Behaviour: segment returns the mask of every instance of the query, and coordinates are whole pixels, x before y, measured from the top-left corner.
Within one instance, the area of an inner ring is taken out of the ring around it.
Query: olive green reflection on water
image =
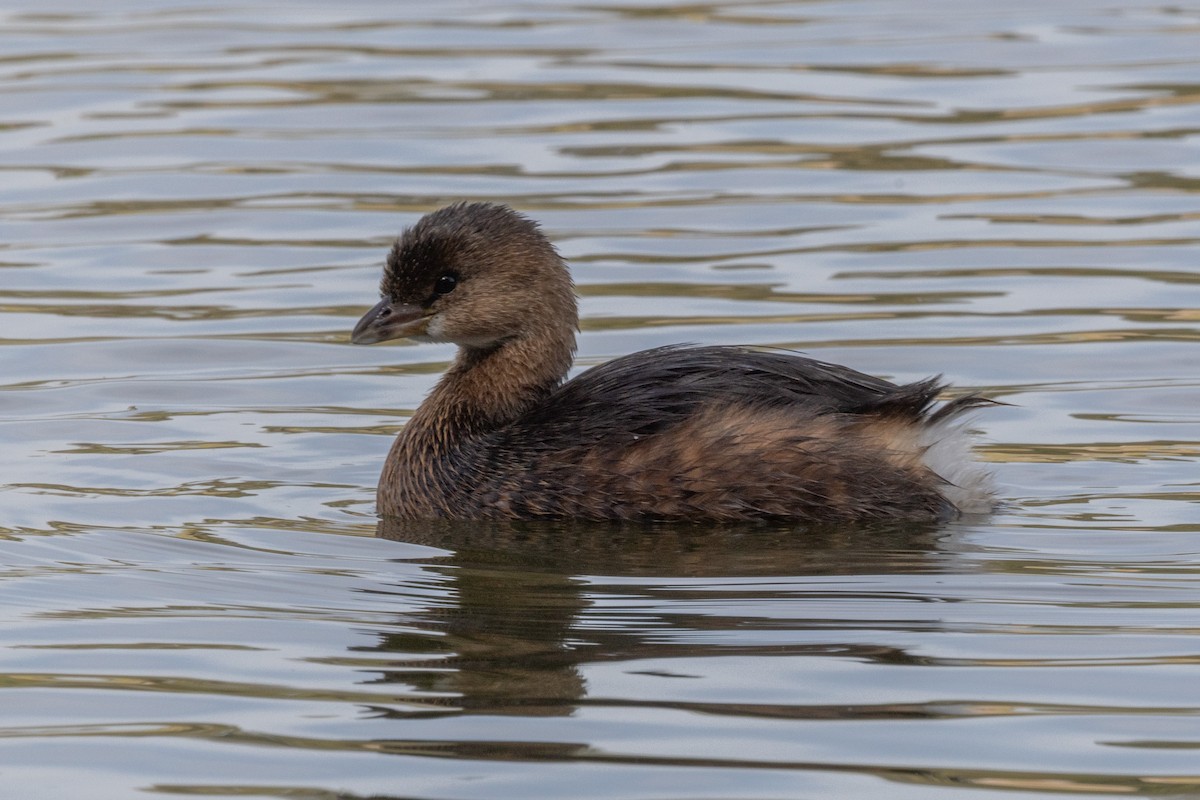
[[[710,577],[722,578],[935,572],[941,560],[935,545],[938,528],[932,525],[840,527],[719,526],[666,524],[646,526],[560,522],[516,523],[382,520],[376,535],[397,541],[449,549],[451,554],[429,562],[451,582],[454,605],[426,617],[425,624],[442,634],[453,670],[432,673],[416,684],[424,690],[454,692],[461,707],[474,712],[563,715],[587,699],[579,664],[670,655],[674,658],[729,654],[858,656],[871,661],[900,664],[909,658],[893,648],[849,646],[705,646],[656,643],[651,632],[630,628],[572,630],[591,592],[585,575],[650,576],[663,579]],[[753,626],[752,619],[694,617],[671,622],[700,628]],[[383,634],[378,651],[412,652],[413,637]],[[713,704],[714,713],[738,713],[719,704]],[[404,671],[402,680],[414,681],[413,673]]]

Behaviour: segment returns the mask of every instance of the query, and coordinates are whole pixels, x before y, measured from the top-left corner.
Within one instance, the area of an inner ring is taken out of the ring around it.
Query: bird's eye
[[[457,286],[458,280],[453,274],[447,274],[440,277],[435,284],[434,291],[437,295],[444,295],[450,293]]]

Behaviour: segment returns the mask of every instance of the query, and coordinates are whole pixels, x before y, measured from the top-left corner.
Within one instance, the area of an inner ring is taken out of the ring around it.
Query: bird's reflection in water
[[[442,548],[450,553],[421,561],[446,579],[448,604],[425,612],[415,623],[433,636],[405,636],[381,632],[376,652],[404,654],[388,679],[448,696],[447,712],[544,716],[569,714],[587,695],[580,664],[629,659],[698,657],[735,652],[740,655],[826,652],[891,662],[907,660],[907,655],[892,648],[856,644],[730,647],[726,644],[671,643],[662,633],[673,625],[695,630],[696,625],[738,627],[737,611],[702,622],[693,615],[667,616],[648,608],[587,620],[588,608],[619,597],[626,608],[641,594],[649,604],[661,602],[663,583],[691,579],[670,587],[671,598],[712,597],[696,581],[748,578],[793,579],[788,601],[796,601],[794,578],[811,576],[879,575],[938,571],[954,555],[940,551],[936,544],[945,531],[932,524],[812,528],[749,526],[646,525],[637,527],[589,523],[408,522],[384,520],[376,530],[381,538]],[[775,581],[736,589],[739,602],[752,595],[767,603],[779,589]],[[438,647],[445,656],[432,670],[429,653]]]

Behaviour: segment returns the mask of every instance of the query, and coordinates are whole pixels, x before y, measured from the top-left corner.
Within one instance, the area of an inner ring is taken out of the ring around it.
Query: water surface
[[[0,15],[0,782],[4,797],[520,798],[852,798],[1164,796],[1200,794],[1200,267],[1200,8],[1155,3],[609,2],[80,3],[14,1]],[[378,525],[372,491],[389,442],[453,355],[445,346],[350,347],[347,332],[372,302],[388,242],[422,213],[459,198],[503,200],[536,217],[574,266],[584,313],[579,368],[642,348],[684,341],[782,345],[902,381],[934,374],[1012,404],[980,415],[980,457],[992,464],[1007,504],[996,516],[941,525],[827,529],[668,527]]]

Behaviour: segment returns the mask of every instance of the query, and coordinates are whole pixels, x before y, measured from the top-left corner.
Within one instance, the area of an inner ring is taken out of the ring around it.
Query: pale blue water
[[[922,798],[1181,796],[1200,792],[1200,6],[1141,3],[633,2],[35,3],[18,0],[0,10],[0,774],[0,798],[262,797],[355,798]],[[347,331],[373,300],[389,241],[422,213],[459,198],[500,199],[539,219],[573,265],[583,304],[580,368],[635,350],[679,341],[780,344],[902,381],[935,374],[1013,404],[980,414],[980,457],[992,464],[1007,505],[995,516],[936,527],[822,531],[391,525],[377,531],[373,488],[389,442],[453,353],[443,346],[350,347]]]

